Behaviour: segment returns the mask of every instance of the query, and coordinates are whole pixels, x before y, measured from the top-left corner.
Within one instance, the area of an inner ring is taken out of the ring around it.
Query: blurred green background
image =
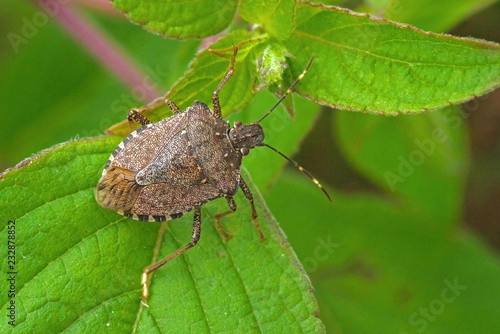
[[[462,106],[420,115],[386,118],[323,108],[294,158],[326,185],[335,198],[333,206],[329,206],[314,185],[289,166],[263,192],[270,207],[315,285],[323,320],[329,332],[364,333],[495,333],[500,324],[497,314],[500,297],[500,263],[498,257],[500,241],[500,94],[499,89]],[[53,18],[44,18],[35,2],[27,1],[3,3],[0,15],[0,128],[0,170],[12,167],[23,159],[55,144],[78,138],[102,135],[109,126],[124,120],[129,108],[142,105],[158,94],[163,94],[181,77],[202,42],[169,40],[147,32],[128,21],[104,1],[77,1],[74,9],[79,17],[106,36],[129,60],[136,71],[134,85],[127,84],[113,74]],[[500,3],[461,16],[442,29],[452,28],[451,34],[500,42]],[[398,169],[413,158],[421,158],[392,189],[387,181],[387,172],[398,173]],[[352,9],[375,10],[379,1],[347,1],[342,4]],[[247,109],[266,110],[273,99],[264,91]],[[298,100],[296,113],[314,113],[314,107]],[[442,129],[448,139],[441,142],[432,138],[433,129]],[[256,156],[247,162],[249,170],[263,168]],[[415,20],[422,29],[431,29],[424,20]],[[283,131],[277,123],[272,123],[276,130],[276,137]]]

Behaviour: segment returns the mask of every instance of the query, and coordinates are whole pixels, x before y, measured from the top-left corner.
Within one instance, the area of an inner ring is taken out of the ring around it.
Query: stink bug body
[[[178,256],[196,244],[200,238],[201,226],[201,206],[215,198],[225,197],[231,210],[215,215],[217,229],[227,238],[230,237],[220,225],[220,218],[236,211],[237,206],[233,198],[240,187],[250,203],[252,211],[252,219],[261,239],[265,239],[258,222],[252,194],[240,174],[242,157],[248,154],[249,150],[257,146],[265,146],[263,129],[258,123],[268,115],[291,91],[304,75],[311,63],[312,59],[302,74],[273,108],[258,121],[251,124],[236,122],[233,128],[222,117],[218,93],[233,74],[237,50],[235,46],[230,66],[223,79],[213,94],[213,111],[204,103],[196,101],[183,112],[170,100],[157,100],[151,105],[139,110],[133,109],[129,112],[128,120],[132,128],[134,120],[143,126],[133,132],[120,143],[107,162],[96,190],[96,199],[101,206],[115,211],[127,217],[143,221],[163,221],[177,218],[194,209],[193,231],[191,241],[166,258],[146,268],[143,274],[143,299],[147,298],[147,275]],[[139,112],[158,105],[167,104],[175,115],[153,124]],[[324,189],[307,171],[275,149],[271,148],[283,156],[311,178],[323,191],[330,198]]]

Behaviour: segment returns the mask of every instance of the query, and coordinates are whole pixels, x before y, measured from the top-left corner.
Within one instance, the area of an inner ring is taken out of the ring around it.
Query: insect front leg
[[[234,71],[234,67],[236,56],[238,51],[238,47],[237,46],[233,46],[234,53],[229,67],[224,77],[214,92],[212,97],[215,116],[219,118],[222,118],[222,114],[218,95],[223,86],[225,85],[232,75]]]
[[[142,277],[143,292],[142,299],[145,304],[148,297],[148,275],[172,260],[176,258],[183,253],[189,249],[196,245],[200,238],[201,232],[201,211],[200,207],[194,209],[194,214],[192,236],[190,242],[173,253],[164,259],[144,269]]]

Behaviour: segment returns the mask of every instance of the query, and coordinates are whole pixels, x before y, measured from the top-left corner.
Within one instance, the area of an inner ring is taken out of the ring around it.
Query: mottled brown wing
[[[151,163],[164,149],[169,142],[186,128],[187,118],[187,113],[180,113],[156,123],[148,124],[135,131],[125,138],[123,142],[119,144],[109,161],[106,169],[113,167],[118,167],[132,171],[137,172],[141,170]]]
[[[164,144],[162,149],[150,163],[137,173],[136,178],[137,183],[141,185],[147,185],[155,183],[163,183],[183,185],[191,185],[200,184],[207,181],[199,163],[195,157],[191,143],[189,142],[186,130],[183,130],[172,138],[169,142]]]
[[[232,148],[228,135],[229,127],[229,123],[221,119],[215,118],[213,113],[206,105],[196,100],[191,107],[186,110],[188,113],[188,137],[204,173],[208,178],[210,183],[214,184],[223,194],[234,195],[238,191],[241,163],[241,153]]]
[[[213,185],[208,184],[194,185],[190,186],[174,184],[161,183],[157,183],[143,187],[132,209],[131,213],[138,215],[165,216],[177,217],[213,199],[223,196]]]
[[[130,210],[134,204],[135,201],[140,192],[141,186],[135,182],[135,172],[116,167],[113,167],[108,170],[105,170],[97,186],[96,192],[95,194],[97,202],[104,207],[116,211],[123,211]]]

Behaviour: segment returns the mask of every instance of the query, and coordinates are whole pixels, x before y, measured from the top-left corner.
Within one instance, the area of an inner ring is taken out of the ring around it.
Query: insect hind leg
[[[159,262],[153,264],[144,269],[142,279],[143,291],[142,298],[144,304],[148,297],[148,276],[153,272],[167,263],[176,258],[183,253],[189,249],[196,245],[200,238],[201,232],[201,211],[200,206],[194,209],[193,227],[191,240],[190,242]]]

